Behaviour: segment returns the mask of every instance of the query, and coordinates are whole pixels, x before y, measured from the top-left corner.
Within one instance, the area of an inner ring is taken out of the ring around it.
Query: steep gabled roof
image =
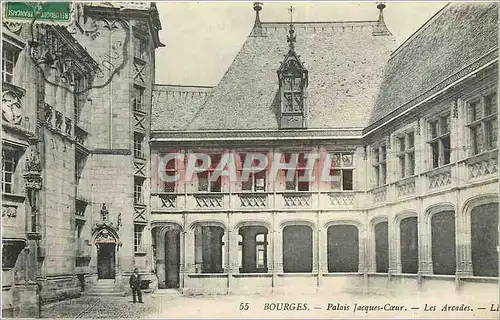
[[[309,129],[338,128],[361,128],[367,125],[382,76],[384,66],[390,54],[394,41],[389,32],[380,35],[378,21],[358,21],[354,22],[294,22],[296,34],[295,50],[309,73],[309,84],[307,94]],[[280,108],[277,71],[288,51],[287,36],[289,29],[288,23],[261,23],[261,33],[251,33],[221,80],[204,102],[182,104],[180,100],[171,101],[172,97],[167,98],[165,93],[154,92],[153,101],[152,130],[219,130],[278,129]]]
[[[409,108],[479,67],[497,57],[498,37],[498,3],[454,3],[445,7],[432,18],[404,43],[392,54],[385,71],[383,83],[380,89],[371,118],[369,127],[364,130],[367,132],[399,113]]]

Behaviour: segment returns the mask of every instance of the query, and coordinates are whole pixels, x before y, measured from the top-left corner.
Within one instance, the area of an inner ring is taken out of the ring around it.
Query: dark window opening
[[[288,226],[283,229],[283,271],[286,273],[305,273],[312,272],[313,256],[312,227],[301,225],[296,226]]]
[[[491,203],[478,206],[473,209],[471,213],[471,244],[472,256],[473,276],[498,277],[498,203]]]
[[[455,238],[455,218],[453,210],[434,214],[431,220],[432,250],[433,272],[435,274],[450,275],[454,275],[456,271],[456,249]]]
[[[358,229],[356,226],[346,225],[338,225],[329,227],[327,232],[328,244],[327,250],[328,258],[328,272],[358,272],[359,262],[359,242]]]
[[[410,217],[402,220],[400,224],[400,233],[401,259],[402,273],[412,274],[416,274],[418,271],[418,266],[419,262],[418,257],[418,228],[417,217]]]
[[[388,242],[389,244],[388,231],[388,222],[380,222],[375,225],[375,246],[376,256],[375,254],[376,262],[376,273],[387,273],[389,269],[389,247]]]

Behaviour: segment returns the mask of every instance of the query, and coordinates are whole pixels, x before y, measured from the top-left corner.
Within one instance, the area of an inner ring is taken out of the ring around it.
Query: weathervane
[[[294,45],[296,40],[296,36],[294,35],[293,20],[293,13],[295,9],[294,10],[293,6],[289,6],[291,7],[287,10],[290,14],[290,25],[289,34],[287,37],[287,41],[291,50],[293,51],[294,49]]]

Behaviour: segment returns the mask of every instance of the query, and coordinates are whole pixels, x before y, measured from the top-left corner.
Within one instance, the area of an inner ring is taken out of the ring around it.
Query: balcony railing
[[[306,210],[316,210],[320,209],[329,210],[335,210],[340,209],[345,210],[358,209],[362,199],[364,192],[360,191],[350,191],[334,192],[328,191],[284,192],[286,191],[274,192],[240,192],[230,193],[226,192],[216,193],[160,193],[152,195],[152,210],[158,212],[170,213],[181,212],[185,210],[200,211],[226,211],[230,209],[240,211],[293,210],[299,209]]]

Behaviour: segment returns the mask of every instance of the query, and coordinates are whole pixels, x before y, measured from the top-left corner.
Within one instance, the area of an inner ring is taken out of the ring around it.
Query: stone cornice
[[[208,141],[215,141],[219,140],[226,141],[241,141],[248,140],[252,141],[275,140],[315,140],[328,139],[351,140],[361,139],[361,128],[353,129],[323,130],[249,130],[245,131],[243,130],[227,131],[223,130],[219,131],[151,131],[151,143],[163,142]]]

